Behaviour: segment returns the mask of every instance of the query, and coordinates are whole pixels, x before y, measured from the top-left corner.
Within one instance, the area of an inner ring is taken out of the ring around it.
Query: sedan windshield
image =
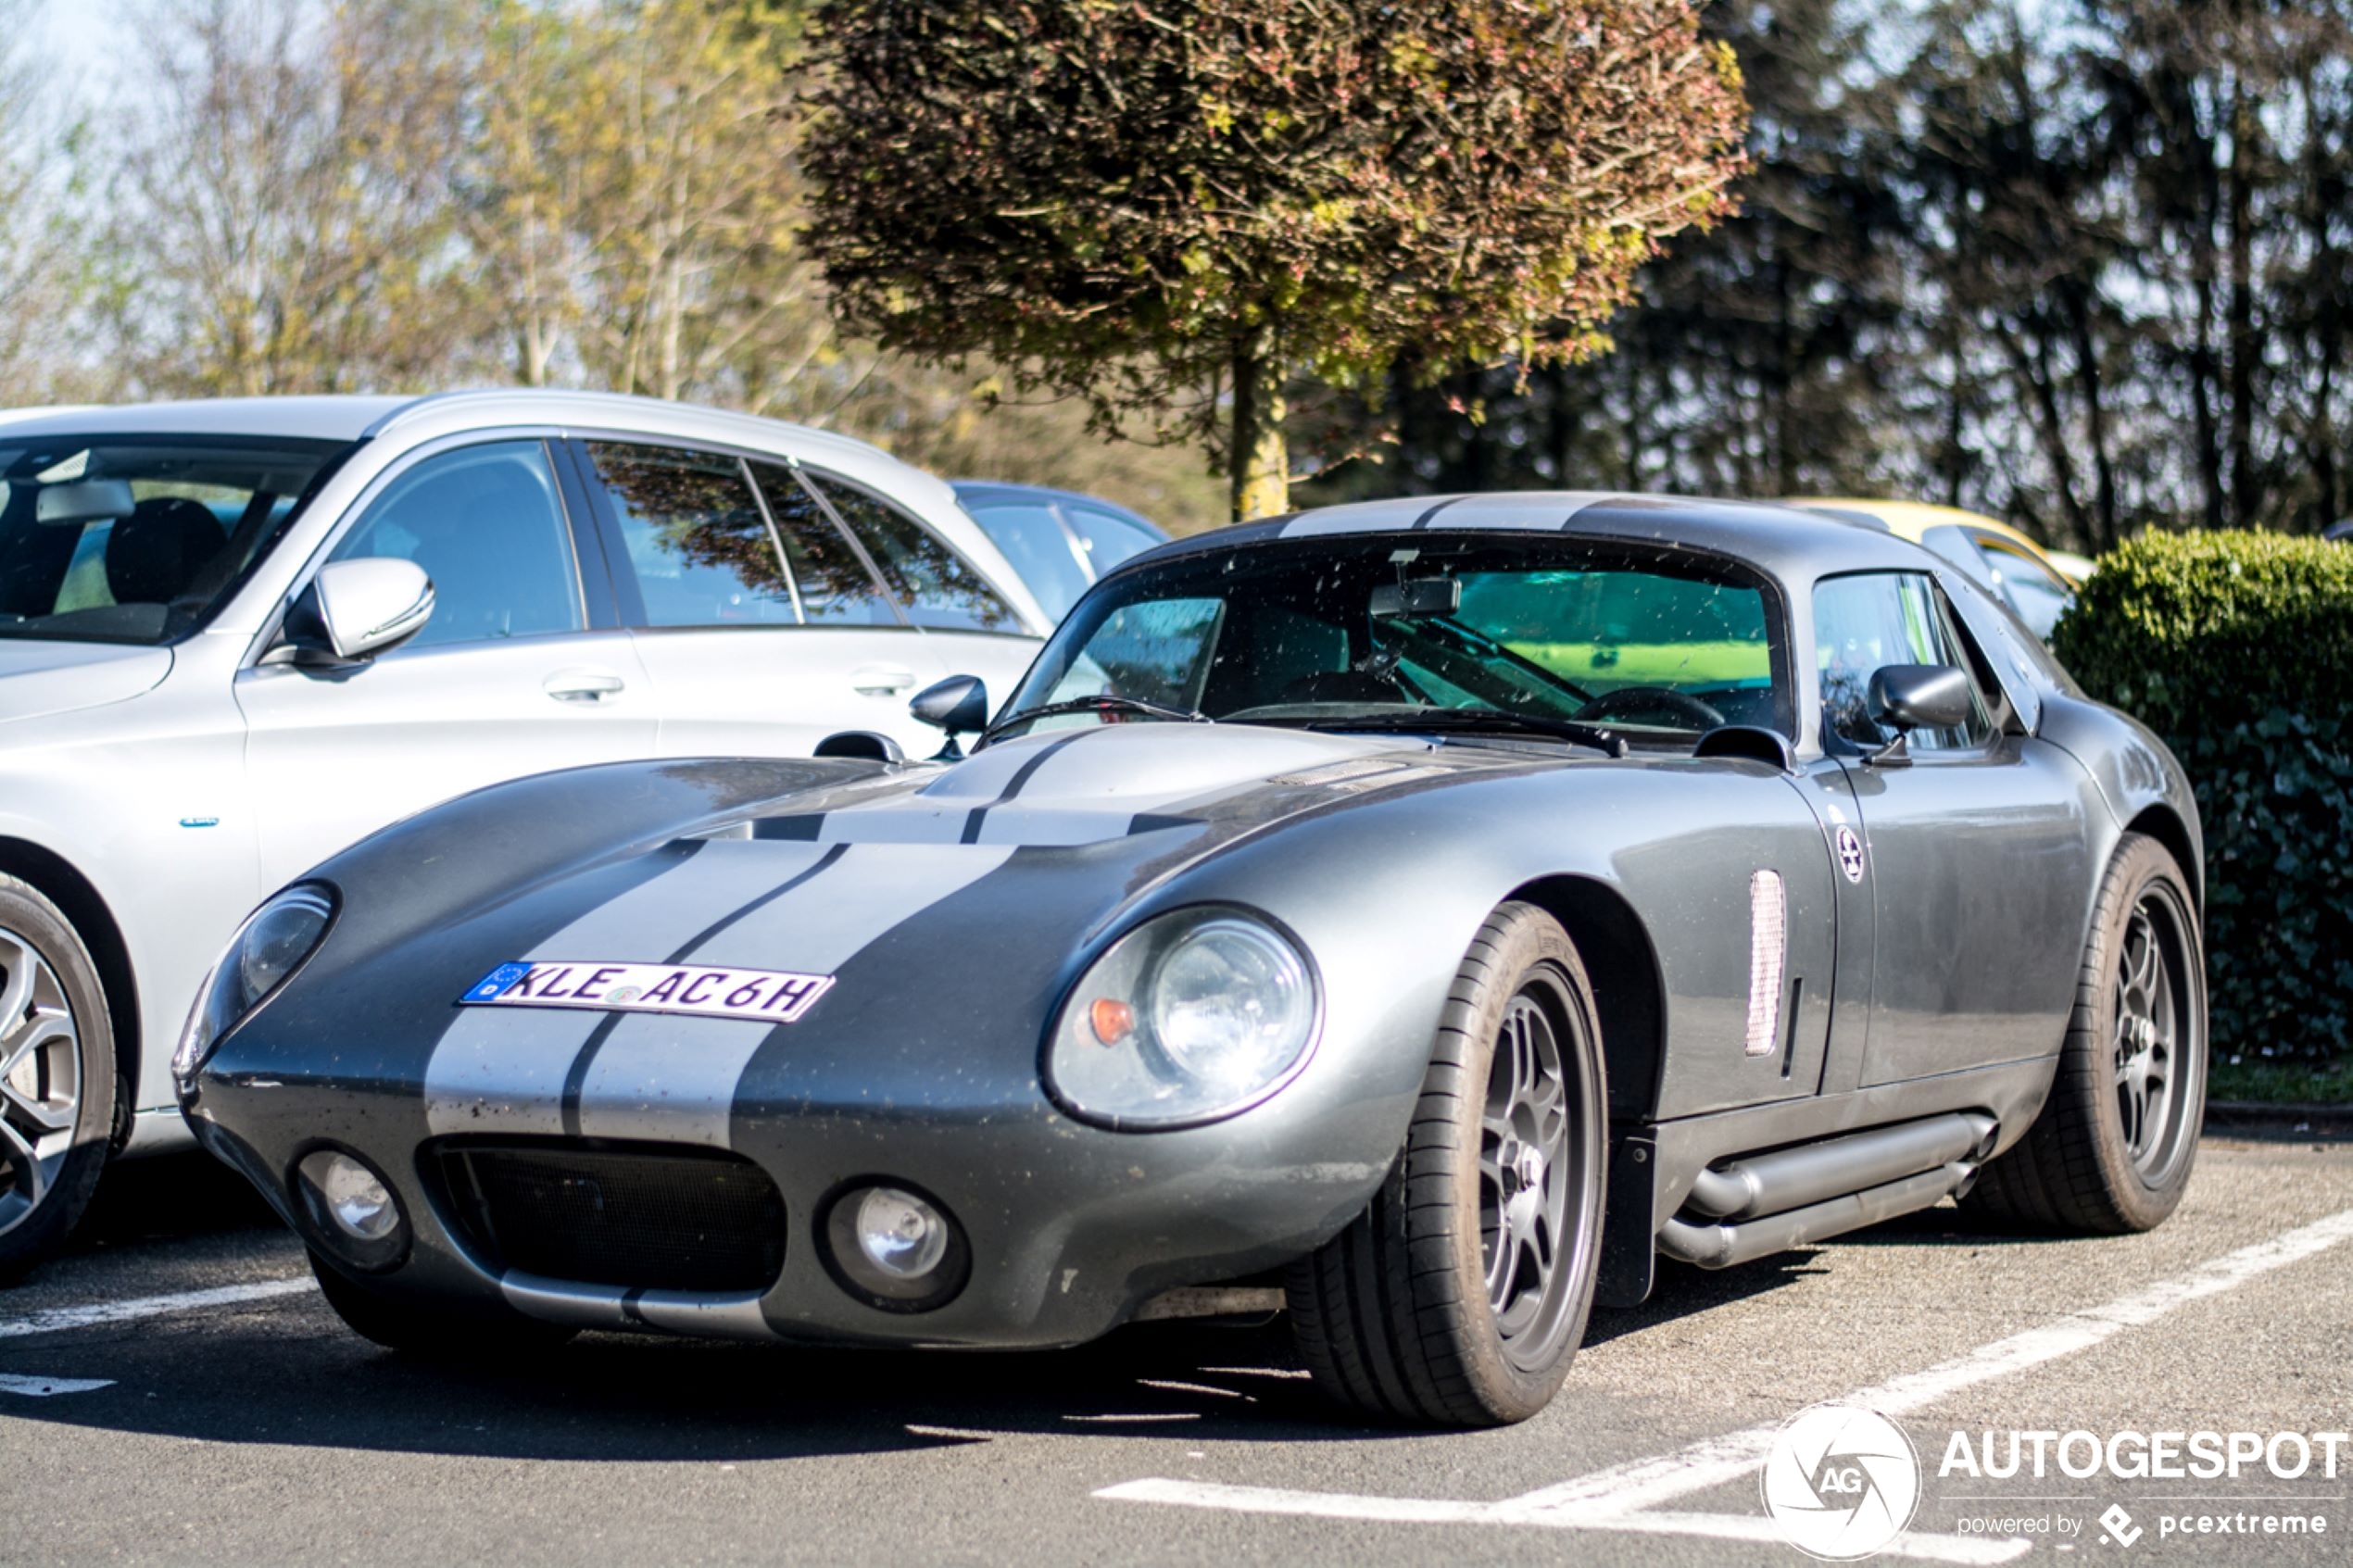
[[[1402,544],[1396,537],[1277,542],[1190,555],[1109,579],[1080,602],[1003,711],[1008,724],[1025,710],[1102,696],[1226,721],[1389,729],[1425,716],[1450,732],[1492,714],[1498,734],[1529,734],[1536,720],[1605,726],[1633,743],[1686,744],[1699,733],[1730,722],[1786,729],[1764,589],[1731,564],[1580,542],[1433,534]],[[1110,703],[1101,710],[1038,718],[1038,729],[1151,717]]]
[[[338,442],[218,437],[72,437],[0,440],[0,636],[153,644],[171,641],[199,627],[279,534],[321,470],[348,447]]]

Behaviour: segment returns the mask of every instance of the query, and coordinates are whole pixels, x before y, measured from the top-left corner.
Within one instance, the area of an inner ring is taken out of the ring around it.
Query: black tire
[[[326,1300],[351,1331],[384,1348],[422,1359],[472,1363],[510,1361],[554,1351],[577,1336],[578,1330],[510,1312],[460,1315],[389,1298],[347,1275],[314,1250],[310,1255],[311,1267]]]
[[[0,1019],[0,1285],[11,1284],[64,1246],[88,1205],[108,1158],[119,1112],[114,1036],[103,985],[85,945],[62,912],[41,891],[14,877],[0,875],[0,994],[16,1010]]]
[[[1459,967],[1433,1046],[1428,1073],[1400,1158],[1368,1208],[1332,1241],[1289,1269],[1286,1292],[1299,1349],[1321,1388],[1353,1408],[1386,1420],[1470,1428],[1527,1420],[1544,1407],[1564,1380],[1591,1313],[1598,1262],[1607,1128],[1603,1058],[1589,978],[1561,925],[1534,906],[1511,902],[1491,915]],[[1499,1135],[1496,1109],[1528,1110],[1513,1094],[1525,1078],[1543,1103],[1542,1072],[1515,1071],[1515,1062],[1543,1060],[1538,1024],[1551,1032],[1557,1110],[1510,1121],[1529,1137]],[[1534,1148],[1541,1169],[1528,1185],[1519,1158]],[[1490,1277],[1499,1242],[1506,1242],[1500,1281]]]
[[[2109,1235],[2145,1232],[2163,1222],[2179,1204],[2191,1174],[2204,1108],[2208,1058],[2206,979],[2199,925],[2183,870],[2160,842],[2127,833],[2114,854],[2097,894],[2068,1032],[2048,1100],[2022,1140],[1985,1166],[1963,1207],[2005,1226],[2058,1233]],[[2158,961],[2154,981],[2145,976],[2145,953]],[[2162,1101],[2149,1085],[2162,1071]]]

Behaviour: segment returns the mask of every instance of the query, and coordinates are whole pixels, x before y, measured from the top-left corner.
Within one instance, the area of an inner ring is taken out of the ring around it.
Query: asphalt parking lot
[[[1718,1275],[1674,1272],[1642,1310],[1600,1314],[1563,1397],[1540,1419],[1508,1431],[1452,1436],[1363,1429],[1322,1406],[1276,1330],[1143,1325],[1078,1352],[1000,1357],[812,1352],[593,1336],[536,1364],[464,1373],[403,1362],[346,1334],[308,1284],[296,1246],[231,1177],[193,1157],[118,1169],[79,1250],[0,1298],[0,1561],[688,1562],[1059,1563],[1801,1562],[1762,1512],[1756,1475],[1771,1432],[1806,1404],[1853,1396],[1899,1419],[1927,1469],[1907,1554],[1948,1562],[2078,1558],[2314,1563],[2353,1562],[2353,1449],[2336,1475],[2188,1482],[1938,1475],[1956,1430],[2342,1432],[2353,1425],[2353,1143],[2209,1139],[2184,1209],[2153,1236],[2095,1242],[1995,1238],[1968,1231],[1949,1206],[1820,1248]],[[2323,1535],[2263,1536],[2264,1514],[2323,1518]],[[2196,1516],[2253,1516],[2255,1533],[2195,1534]],[[2115,1539],[2098,1518],[2115,1504],[2132,1516]]]

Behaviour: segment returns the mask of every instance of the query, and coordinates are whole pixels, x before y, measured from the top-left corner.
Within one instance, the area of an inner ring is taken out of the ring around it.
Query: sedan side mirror
[[[956,738],[960,734],[975,734],[986,728],[988,713],[988,699],[985,683],[977,676],[956,674],[925,688],[910,700],[909,711],[917,721],[946,732],[946,744],[934,759],[956,760],[963,756]]]
[[[427,573],[413,561],[393,558],[365,558],[326,564],[291,608],[285,622],[286,636],[294,650],[291,662],[305,668],[339,668],[358,664],[400,645],[423,630],[434,607],[434,591]]]
[[[1898,733],[1896,741],[1867,760],[1884,765],[1906,761],[1906,739],[1914,730],[1953,728],[1967,724],[1973,711],[1972,691],[1967,672],[1956,666],[1907,664],[1881,667],[1871,677],[1867,691],[1867,709],[1873,721]]]

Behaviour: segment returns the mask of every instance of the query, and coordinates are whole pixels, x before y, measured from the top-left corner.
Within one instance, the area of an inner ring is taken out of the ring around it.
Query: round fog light
[[[867,1261],[895,1278],[916,1282],[934,1273],[948,1250],[948,1233],[945,1221],[930,1204],[913,1195],[896,1188],[870,1188],[859,1200],[853,1224],[857,1244]]]
[[[868,1303],[887,1311],[920,1311],[941,1305],[961,1288],[968,1271],[967,1251],[960,1229],[939,1206],[922,1195],[895,1185],[859,1185],[842,1192],[830,1206],[825,1230],[827,1258],[838,1281]]]
[[[380,1267],[396,1261],[403,1249],[404,1219],[396,1198],[383,1177],[359,1159],[339,1150],[323,1148],[305,1156],[296,1167],[299,1195],[321,1240],[345,1261],[362,1267]]]

